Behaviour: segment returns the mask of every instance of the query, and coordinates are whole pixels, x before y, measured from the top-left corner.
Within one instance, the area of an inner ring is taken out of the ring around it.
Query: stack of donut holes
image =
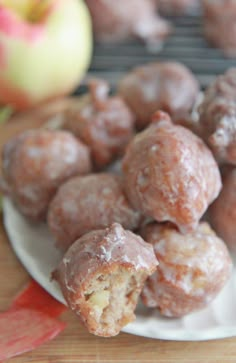
[[[199,84],[192,72],[183,65],[175,62],[162,62],[143,65],[132,70],[120,80],[115,95],[110,95],[108,84],[102,80],[91,80],[88,85],[88,93],[69,102],[60,112],[64,123],[61,128],[52,130],[45,128],[25,131],[8,141],[3,148],[1,189],[12,201],[17,209],[33,223],[46,222],[57,247],[65,254],[52,276],[58,282],[69,307],[73,310],[91,333],[105,337],[117,335],[124,326],[135,319],[134,311],[140,295],[144,305],[168,317],[180,317],[206,307],[220,292],[230,277],[232,269],[232,261],[227,247],[236,252],[236,69],[231,69],[217,79],[207,88],[196,113],[196,105],[199,93]]]
[[[134,39],[140,40],[156,51],[161,49],[166,38],[174,32],[175,30],[170,21],[161,16],[176,16],[196,14],[202,16],[203,20],[203,30],[206,38],[210,44],[221,49],[226,56],[231,57],[236,57],[236,40],[234,26],[236,19],[236,4],[234,0],[133,0],[121,0],[117,1],[101,0],[85,0],[90,12],[96,41],[104,43],[115,43],[127,41]]]

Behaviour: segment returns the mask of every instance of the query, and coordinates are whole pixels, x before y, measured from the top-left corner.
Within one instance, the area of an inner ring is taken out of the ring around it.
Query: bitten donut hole
[[[140,237],[128,230],[123,229],[119,223],[114,223],[109,227],[101,230],[97,230],[87,233],[80,238],[69,248],[54,274],[54,278],[59,282],[64,296],[69,306],[79,317],[89,332],[99,336],[108,337],[117,335],[125,325],[131,322],[135,319],[134,311],[136,307],[139,295],[148,276],[151,276],[156,270],[158,263],[152,245],[147,243]]]
[[[85,302],[83,303],[88,305],[83,307],[89,310],[89,319],[94,319],[103,332],[105,328],[109,330],[118,325],[124,325],[133,320],[135,316],[133,313],[134,306],[136,305],[140,290],[140,285],[146,277],[142,272],[136,273],[129,271],[124,267],[120,267],[113,273],[108,275],[104,274],[101,274],[92,280],[84,295]]]

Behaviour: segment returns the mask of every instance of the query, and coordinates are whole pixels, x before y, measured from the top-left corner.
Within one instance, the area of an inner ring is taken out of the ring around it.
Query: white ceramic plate
[[[189,340],[198,341],[236,336],[236,272],[234,268],[231,280],[213,303],[208,308],[180,319],[171,319],[161,317],[156,310],[147,309],[140,304],[136,311],[137,317],[136,321],[128,325],[123,331],[131,334],[154,338],[173,340]],[[50,281],[50,277],[51,273],[55,268],[62,257],[55,247],[52,239],[46,225],[35,225],[31,224],[17,211],[9,200],[5,198],[3,204],[4,222],[7,233],[12,246],[19,259],[33,278],[58,300],[65,304],[64,299],[58,286],[55,282]]]

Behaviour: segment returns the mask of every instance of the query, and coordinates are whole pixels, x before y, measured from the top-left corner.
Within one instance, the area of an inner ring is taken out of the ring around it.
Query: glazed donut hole
[[[209,42],[209,43],[218,48],[221,49],[225,56],[235,58],[236,54],[236,43],[234,31],[235,24],[236,8],[234,0],[219,0],[215,1],[209,0],[202,0],[203,15],[204,23],[204,31],[206,38]]]
[[[125,149],[128,143],[134,135],[134,115],[122,98],[117,95],[111,96],[108,94],[110,89],[108,83],[100,79],[92,79],[88,81],[88,93],[77,100],[67,111],[65,116],[66,120],[64,128],[69,131],[80,140],[86,144],[90,149],[93,163],[96,170],[101,170],[123,155]]]
[[[200,134],[209,146],[220,164],[227,164],[236,165],[236,68],[231,68],[225,72],[225,74],[218,76],[212,84],[207,88],[202,102],[199,107],[199,116]]]
[[[100,173],[98,174],[91,174],[84,177],[74,177],[60,187],[49,207],[48,216],[48,225],[52,235],[56,242],[58,247],[65,250],[78,238],[89,231],[107,227],[115,222],[119,223],[125,228],[131,230],[137,229],[140,225],[142,218],[140,212],[133,209],[130,205],[124,192],[123,180],[121,176],[108,173]]]
[[[219,196],[209,209],[209,218],[210,222],[215,230],[219,235],[225,242],[232,253],[235,254],[236,252],[236,196],[236,168],[232,168],[224,171],[223,182],[223,187]]]
[[[232,268],[232,261],[224,242],[220,239],[206,222],[201,222],[194,232],[187,234],[183,236],[174,225],[167,223],[161,224],[153,223],[146,226],[140,231],[141,235],[145,240],[153,245],[156,256],[159,262],[156,272],[146,280],[145,286],[142,292],[142,301],[147,307],[158,308],[161,314],[168,317],[180,317],[203,308],[207,306],[218,294],[222,289],[228,280],[230,276]]]
[[[153,0],[121,0],[114,2],[115,1],[97,0],[86,0],[86,3],[89,9],[92,20],[95,40],[104,43],[117,43],[124,42],[128,40],[136,39],[140,40],[146,44],[154,44],[155,46],[160,48],[166,38],[171,32],[172,28],[168,22],[160,17],[157,12]]]
[[[119,95],[123,98],[134,114],[136,118],[136,126],[139,131],[150,124],[152,115],[158,110],[166,111],[175,123],[182,118],[190,117],[191,112],[199,94],[199,84],[193,73],[183,64],[176,62],[155,62],[139,66],[134,68],[122,78],[118,85],[118,89]]]
[[[154,114],[152,124],[145,130],[135,136],[129,145],[123,160],[124,187],[127,197],[134,209],[138,210],[147,217],[150,217],[159,222],[170,221],[177,225],[179,229],[182,233],[186,233],[196,228],[199,221],[211,203],[215,200],[219,193],[222,185],[219,169],[215,161],[211,152],[201,139],[185,128],[181,126],[172,124],[171,119],[168,114],[159,111]]]
[[[138,298],[147,277],[155,271],[157,265],[157,261],[151,245],[143,241],[141,237],[136,235],[129,231],[123,229],[121,225],[116,223],[105,229],[89,232],[76,241],[68,250],[58,268],[54,273],[54,277],[59,283],[65,298],[72,310],[76,312],[84,324],[91,333],[101,336],[112,336],[117,335],[124,325],[134,320],[134,310],[137,304]]]
[[[3,193],[10,197],[22,214],[28,218],[35,221],[40,221],[45,220],[49,204],[61,184],[73,176],[85,174],[91,172],[92,167],[89,148],[74,137],[71,133],[60,130],[55,131],[42,129],[24,131],[11,139],[4,145],[2,157],[3,178],[1,184]]]

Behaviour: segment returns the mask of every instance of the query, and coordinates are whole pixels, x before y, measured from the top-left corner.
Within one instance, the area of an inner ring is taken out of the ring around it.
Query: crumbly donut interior
[[[127,269],[120,267],[118,270],[111,274],[100,274],[96,276],[90,284],[84,296],[89,309],[92,316],[96,323],[100,326],[101,330],[116,326],[124,326],[129,322],[134,320],[135,317],[133,312],[136,306],[140,291],[144,281],[147,275],[142,272],[127,271]]]

